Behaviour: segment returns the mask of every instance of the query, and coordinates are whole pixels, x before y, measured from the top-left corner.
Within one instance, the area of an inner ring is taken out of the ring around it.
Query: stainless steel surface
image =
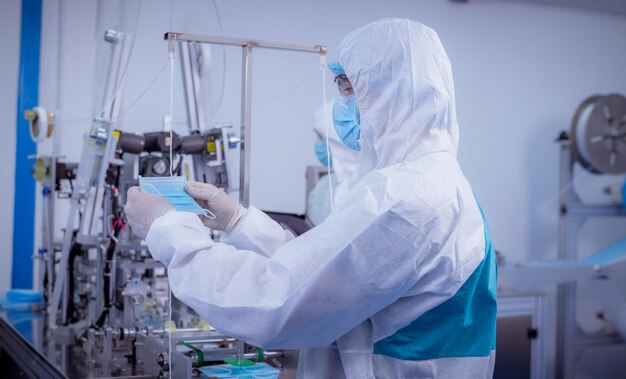
[[[557,294],[557,335],[557,364],[556,373],[558,378],[573,378],[575,371],[575,350],[577,328],[576,327],[576,282],[558,285]],[[579,202],[576,194],[571,187],[573,171],[573,165],[571,149],[571,141],[563,140],[560,146],[560,175],[559,179],[561,212],[559,220],[559,234],[558,255],[559,259],[577,259],[575,232],[572,228],[574,222],[579,222],[569,217],[568,209],[571,204]]]
[[[134,365],[121,355],[122,361],[97,361],[95,357],[84,350],[80,344],[68,341],[48,333],[45,321],[45,315],[40,313],[22,312],[15,313],[0,311],[0,348],[9,354],[16,355],[18,359],[22,360],[22,369],[27,370],[31,369],[37,374],[29,377],[40,378],[97,378],[120,377],[145,378],[140,371],[136,369]]]
[[[175,350],[177,344],[174,342],[171,356],[172,362],[168,361],[169,357],[168,350],[168,342],[166,336],[162,339],[149,338],[144,335],[139,335],[135,343],[135,347],[137,352],[137,364],[143,371],[155,377],[161,377],[166,378],[169,374],[169,370],[172,370],[172,378],[191,378],[193,375],[193,359]]]
[[[171,368],[173,378],[198,378],[202,375],[194,369],[200,363],[195,351],[180,344],[181,340],[200,347],[204,355],[203,364],[219,364],[225,359],[234,359],[237,355],[236,340],[216,332],[198,332],[196,328],[188,328],[183,332],[178,332],[172,335],[172,365],[168,360],[168,341],[167,334],[160,336],[149,336],[135,330],[125,329],[123,336],[119,328],[108,328],[102,331],[92,331],[87,339],[76,339],[68,329],[69,334],[62,335],[59,328],[53,333],[48,329],[44,314],[35,312],[19,312],[13,313],[0,310],[0,358],[5,353],[13,358],[29,378],[143,378],[168,377]],[[295,375],[297,355],[290,351],[264,351],[265,359],[282,368],[281,377],[291,377]],[[211,348],[205,345],[206,341],[215,341],[228,342],[231,346]],[[258,357],[258,353],[245,353],[244,358],[253,360]],[[103,350],[97,350],[100,343],[104,344]],[[136,355],[131,353],[133,345]],[[0,371],[1,376],[6,373]]]
[[[240,184],[239,188],[240,202],[244,207],[249,207],[250,181],[250,161],[251,153],[250,149],[251,135],[251,109],[252,91],[251,87],[252,83],[252,45],[246,45],[243,47],[242,64],[242,98],[240,144]]]
[[[576,144],[590,142],[588,133],[586,139],[573,140],[567,133],[562,133],[558,141],[560,148],[560,166],[559,181],[560,195],[559,199],[560,205],[558,258],[565,260],[578,260],[578,237],[581,229],[587,220],[594,217],[605,217],[626,216],[624,209],[611,205],[586,204],[578,196],[574,187],[574,166],[576,162],[584,166],[588,163],[581,159],[581,149]],[[577,291],[576,282],[558,285],[557,296],[557,313],[556,317],[557,357],[556,377],[569,379],[575,378],[577,371],[577,362],[583,349],[590,346],[588,336],[581,332],[577,322]],[[598,97],[592,97],[580,107],[573,123],[578,124],[577,120],[583,112],[581,108],[602,104]],[[594,343],[598,344],[602,342],[611,343],[613,339],[594,336]],[[603,171],[597,168],[602,167],[595,165],[585,167],[598,173]],[[602,105],[591,112],[604,112]],[[572,134],[578,132],[574,126]],[[625,110],[620,117],[624,118]],[[626,150],[619,153],[626,154]],[[606,113],[601,116],[606,118]]]
[[[185,98],[188,125],[191,132],[201,132],[205,130],[203,109],[198,102],[200,98],[200,68],[198,64],[198,60],[201,56],[201,52],[198,45],[194,43],[182,43],[177,45],[180,49],[180,54],[183,79],[183,87]]]

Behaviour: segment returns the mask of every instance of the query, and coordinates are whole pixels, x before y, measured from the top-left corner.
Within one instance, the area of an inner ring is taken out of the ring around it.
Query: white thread
[[[331,169],[331,157],[329,143],[329,117],[327,108],[326,83],[326,74],[325,67],[320,67],[322,74],[323,101],[324,116],[325,132],[325,138],[327,157],[327,168],[328,174],[327,174],[329,186],[329,192],[331,212],[334,212],[334,199],[332,182]]]
[[[202,210],[205,212],[204,216],[212,220],[214,220],[216,219],[216,215],[214,213],[207,209],[203,208]]]
[[[174,68],[174,51],[170,50],[169,52],[170,70],[170,86],[169,107],[170,105],[169,114],[170,118],[169,127],[169,173],[171,178],[173,175],[173,101],[173,90]],[[168,275],[168,287],[169,293],[168,308],[168,324],[169,328],[168,339],[168,349],[169,379],[172,379],[172,372],[173,370],[171,358],[172,352],[172,335],[171,337],[172,329],[172,294],[171,283],[169,283],[169,272]]]

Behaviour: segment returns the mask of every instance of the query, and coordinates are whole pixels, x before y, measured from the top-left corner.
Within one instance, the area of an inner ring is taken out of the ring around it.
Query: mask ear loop
[[[141,185],[145,187],[145,186],[149,186],[150,187],[159,195],[163,196],[159,190],[153,185],[151,183],[143,182]]]
[[[214,220],[216,219],[216,215],[212,212],[210,210],[202,208],[204,209],[202,209],[205,213],[204,212],[203,216],[208,218],[209,219]]]

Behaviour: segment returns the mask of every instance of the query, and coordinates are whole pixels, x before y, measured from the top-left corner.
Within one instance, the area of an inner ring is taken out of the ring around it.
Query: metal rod
[[[46,201],[48,205],[47,210],[47,233],[46,231],[47,241],[48,257],[50,261],[48,268],[51,272],[48,272],[48,277],[47,278],[49,286],[49,291],[48,293],[49,299],[52,295],[52,283],[54,283],[54,262],[55,254],[54,239],[55,223],[54,219],[55,205],[55,195],[57,162],[57,158],[54,154],[50,160],[49,193]]]
[[[325,50],[325,46],[317,45],[312,46],[271,42],[259,40],[243,39],[214,36],[210,36],[171,32],[167,32],[164,37],[165,40],[171,40],[195,42],[214,44],[222,45],[239,46],[245,47],[248,46],[271,49],[305,52],[314,53],[321,53]]]
[[[174,336],[179,333],[194,332],[207,332],[205,328],[201,328],[200,327],[196,328],[179,328],[173,333],[171,334]],[[150,335],[157,335],[167,333],[166,329],[161,328],[159,329],[155,329],[149,332]],[[192,340],[187,342],[196,342]]]
[[[78,198],[78,191],[76,187],[74,191],[75,196],[72,197],[71,202],[70,214],[66,224],[66,230],[63,241],[63,247],[60,264],[58,271],[58,275],[56,276],[53,291],[52,298],[49,304],[48,311],[48,323],[50,328],[53,329],[57,327],[57,316],[66,278],[66,269],[69,257],[69,251],[71,246],[72,236],[72,231],[74,227],[75,217],[78,210],[79,203]]]
[[[578,351],[580,351],[587,348],[591,348],[600,346],[615,345],[620,344],[621,346],[624,342],[620,335],[618,333],[604,334],[601,334],[594,335],[579,335],[577,343],[578,347]]]
[[[200,128],[198,121],[198,110],[196,106],[196,102],[194,101],[195,89],[194,87],[192,57],[190,51],[191,47],[188,42],[179,44],[180,50],[181,71],[183,78],[183,85],[189,130],[192,131],[198,131]],[[173,119],[169,121],[173,124]]]
[[[568,217],[578,217],[582,218],[595,217],[622,217],[626,216],[626,210],[620,206],[614,205],[591,205],[569,204],[568,207]]]
[[[557,291],[557,320],[561,321],[557,325],[557,377],[567,379],[573,378],[575,374],[577,321],[576,320],[576,282],[560,284]],[[559,249],[558,253],[559,259],[577,259],[575,226],[569,211],[572,204],[578,203],[576,194],[572,186],[573,166],[570,141],[561,141],[560,152],[560,175],[559,180],[561,213],[559,219]]]
[[[251,154],[250,150],[251,132],[251,125],[252,75],[252,45],[245,45],[243,49],[242,74],[242,90],[241,113],[240,151],[240,184],[239,188],[240,202],[244,207],[248,207],[250,200],[250,170]]]
[[[231,337],[232,338],[213,338],[194,340],[186,340],[184,341],[190,344],[200,344],[217,343],[226,341],[227,342],[232,342],[236,341],[236,339]]]
[[[319,54],[324,58],[327,50],[325,46],[317,45],[312,46],[280,43],[256,40],[231,38],[170,32],[164,34],[164,39],[168,41],[171,50],[177,41],[186,42],[191,42],[235,46],[241,46],[243,49],[242,66],[242,93],[241,116],[240,155],[240,184],[239,188],[240,198],[240,203],[245,207],[249,206],[250,163],[251,117],[252,53],[253,48],[261,48],[313,53]],[[180,45],[189,45],[186,43]]]

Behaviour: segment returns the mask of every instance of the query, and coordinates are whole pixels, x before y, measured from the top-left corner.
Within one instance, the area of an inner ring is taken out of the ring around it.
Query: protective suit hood
[[[368,24],[346,35],[339,48],[339,59],[354,88],[360,110],[361,126],[361,149],[357,178],[362,177],[372,170],[411,160],[423,155],[435,152],[448,152],[456,157],[459,135],[455,107],[453,80],[449,60],[435,31],[420,23],[405,19],[385,19]]]

